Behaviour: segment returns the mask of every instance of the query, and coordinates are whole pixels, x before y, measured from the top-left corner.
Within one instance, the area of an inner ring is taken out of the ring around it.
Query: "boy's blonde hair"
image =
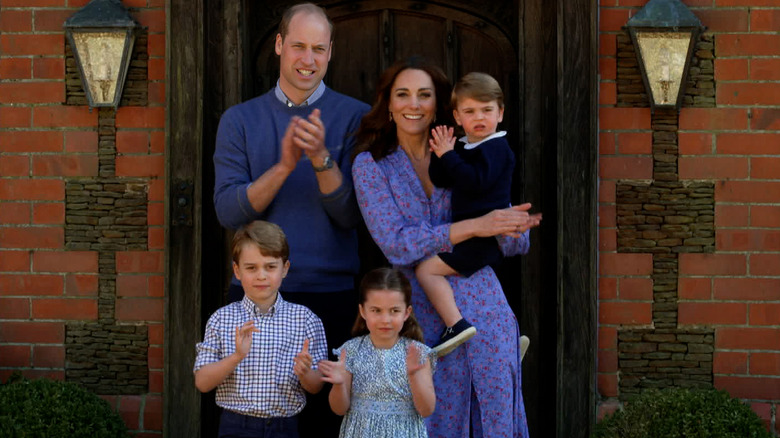
[[[504,96],[499,84],[493,77],[488,74],[479,72],[472,72],[463,76],[454,86],[451,97],[451,104],[454,109],[457,109],[458,100],[470,98],[482,102],[496,101],[499,108],[504,108]]]
[[[232,258],[233,262],[238,264],[242,248],[247,243],[254,243],[259,247],[261,254],[267,257],[278,257],[287,263],[289,256],[289,246],[285,235],[281,228],[277,225],[269,222],[257,220],[241,227],[236,232],[233,237],[231,246]]]

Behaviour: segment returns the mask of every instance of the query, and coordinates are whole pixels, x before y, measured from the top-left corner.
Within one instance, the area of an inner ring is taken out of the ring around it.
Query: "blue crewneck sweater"
[[[304,107],[289,107],[277,99],[273,90],[263,95],[232,107],[223,114],[218,128],[214,161],[216,175],[214,202],[219,222],[226,227],[234,230],[253,220],[261,219],[278,224],[285,232],[290,248],[290,270],[282,285],[282,291],[297,292],[332,292],[352,289],[359,266],[355,226],[362,220],[354,196],[351,172],[351,157],[354,146],[354,135],[362,117],[369,109],[369,105],[326,88],[324,94],[312,104]],[[272,202],[263,212],[255,212],[247,197],[247,186],[280,160],[281,140],[293,115],[306,118],[316,108],[320,108],[326,134],[325,144],[343,175],[342,186],[331,194],[323,195],[319,190],[314,171],[307,157],[303,155],[296,168],[289,176]]]

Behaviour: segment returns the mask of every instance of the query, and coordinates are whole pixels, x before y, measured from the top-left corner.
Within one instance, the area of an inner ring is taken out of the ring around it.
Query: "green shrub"
[[[76,384],[58,381],[42,379],[32,381],[12,378],[6,384],[0,385],[0,437],[17,438],[35,438],[120,437],[124,438],[128,436],[127,429],[122,419],[109,405],[106,401]]]
[[[711,389],[692,389],[668,388],[661,390],[648,390],[629,402],[624,408],[602,419],[595,428],[593,438],[772,438],[763,422],[751,408],[739,400],[730,397],[727,392]]]

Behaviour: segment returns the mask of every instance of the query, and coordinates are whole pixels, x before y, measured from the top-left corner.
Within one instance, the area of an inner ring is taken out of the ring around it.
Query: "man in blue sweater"
[[[230,108],[223,114],[218,128],[214,161],[216,175],[214,201],[219,222],[225,227],[235,229],[258,218],[278,224],[288,237],[291,265],[281,293],[285,300],[307,306],[322,319],[329,346],[339,346],[349,338],[357,307],[354,280],[359,268],[356,227],[361,219],[352,187],[351,158],[354,141],[353,135],[370,106],[327,88],[322,81],[327,69],[332,47],[332,23],[321,8],[310,2],[291,7],[283,14],[275,44],[275,51],[280,57],[280,77],[276,87],[263,95]],[[327,403],[327,391],[323,400],[311,400],[301,417],[301,436],[337,436],[339,417],[321,418],[323,413],[330,413]],[[235,280],[231,285],[228,300],[232,302],[242,298],[244,292]],[[318,418],[306,418],[315,413]]]

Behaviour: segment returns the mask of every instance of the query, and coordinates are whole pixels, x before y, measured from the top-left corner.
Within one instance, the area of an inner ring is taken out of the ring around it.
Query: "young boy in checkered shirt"
[[[325,334],[321,320],[306,307],[285,301],[278,291],[290,265],[288,244],[281,228],[269,222],[255,221],[239,229],[234,236],[232,243],[233,270],[245,290],[244,298],[219,309],[209,318],[202,343],[197,344],[197,354],[194,369],[196,387],[204,393],[216,388],[216,403],[223,409],[219,430],[219,437],[248,433],[269,438],[298,438],[297,416],[306,404],[306,392],[318,393],[323,385],[322,375],[317,368],[317,362],[328,358]]]

